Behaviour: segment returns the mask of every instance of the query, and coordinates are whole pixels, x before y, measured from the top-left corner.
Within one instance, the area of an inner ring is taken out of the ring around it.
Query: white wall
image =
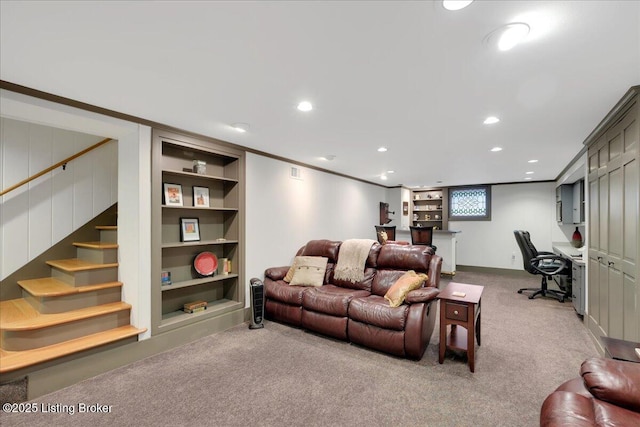
[[[552,241],[558,241],[557,225],[555,219],[555,182],[533,183],[495,185],[491,186],[492,198],[492,221],[449,221],[449,229],[462,231],[457,236],[457,264],[461,265],[511,269],[523,269],[523,264],[521,253],[513,234],[513,230],[520,229],[529,231],[533,243],[539,251],[552,251]],[[511,258],[515,253],[515,259]]]
[[[386,202],[389,203],[389,210],[395,212],[395,214],[390,214],[389,217],[393,221],[387,225],[397,226],[397,230],[408,230],[411,224],[410,215],[403,215],[402,208],[403,202],[407,202],[410,207],[411,190],[403,187],[398,187],[396,188],[391,188],[386,190]]]
[[[379,223],[379,203],[386,200],[386,188],[298,166],[302,176],[300,180],[289,177],[292,164],[247,152],[246,163],[246,280],[254,277],[263,278],[265,268],[290,265],[296,251],[308,241],[314,239],[344,240],[351,238],[376,239],[374,226]]]
[[[117,141],[112,141],[68,163],[65,169],[58,168],[2,196],[0,203],[3,218],[0,235],[0,277],[3,279],[112,205],[117,199]],[[103,137],[5,118],[0,118],[0,149],[2,156],[0,179],[0,188],[5,189],[100,141]]]

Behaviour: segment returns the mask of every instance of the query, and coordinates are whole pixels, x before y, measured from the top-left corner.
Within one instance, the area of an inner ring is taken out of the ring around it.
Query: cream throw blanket
[[[377,241],[369,239],[350,239],[345,241],[340,245],[338,261],[335,270],[334,278],[340,280],[346,280],[355,283],[364,279],[364,272],[366,260],[372,246]]]

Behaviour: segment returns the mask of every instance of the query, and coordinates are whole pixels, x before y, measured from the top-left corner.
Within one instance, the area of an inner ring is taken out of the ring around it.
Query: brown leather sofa
[[[442,260],[428,246],[385,244],[373,243],[365,264],[364,279],[355,283],[334,279],[334,269],[338,259],[341,241],[313,240],[300,249],[296,255],[328,257],[328,261],[323,285],[318,287],[291,286],[283,280],[289,267],[268,268],[265,272],[265,313],[267,319],[283,322],[322,334],[361,345],[398,356],[420,360],[431,338],[436,318],[436,305]],[[383,298],[388,289],[409,269],[429,276],[422,288],[408,292],[404,304],[394,308]]]
[[[640,426],[640,363],[626,362],[612,359],[598,358],[591,358],[583,362],[580,369],[580,377],[565,382],[546,398],[541,408],[540,425],[545,427],[566,426],[578,427],[587,426]]]

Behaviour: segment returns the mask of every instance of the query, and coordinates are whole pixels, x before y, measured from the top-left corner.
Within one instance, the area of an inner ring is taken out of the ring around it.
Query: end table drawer
[[[463,304],[458,304],[450,302],[445,303],[445,314],[447,319],[456,320],[466,322],[468,319],[468,306]]]

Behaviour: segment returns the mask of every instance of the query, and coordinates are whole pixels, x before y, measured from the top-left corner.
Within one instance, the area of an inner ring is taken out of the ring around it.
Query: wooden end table
[[[475,340],[481,346],[481,297],[485,286],[465,284],[451,282],[439,293],[440,305],[440,331],[439,354],[439,363],[443,364],[446,349],[465,351],[468,357],[468,361],[471,372],[475,372]],[[450,333],[447,334],[447,326],[450,326]]]
[[[604,346],[605,354],[607,358],[638,363],[640,363],[640,359],[635,352],[635,348],[640,348],[640,343],[633,342],[602,336],[600,339]]]

